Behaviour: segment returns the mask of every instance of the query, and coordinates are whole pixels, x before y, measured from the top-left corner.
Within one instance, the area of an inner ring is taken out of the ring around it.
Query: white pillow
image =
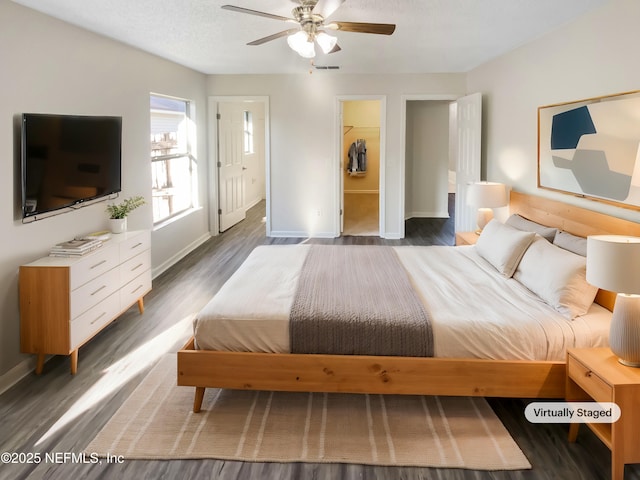
[[[513,276],[517,280],[568,319],[572,319],[587,312],[594,300],[598,288],[586,282],[586,258],[563,249],[550,243],[540,236],[536,236],[522,258]]]
[[[520,260],[533,239],[535,234],[531,232],[522,231],[512,227],[505,225],[494,219],[492,219],[484,228],[476,243],[476,249],[479,255],[489,262],[501,273],[508,278],[512,276]]]

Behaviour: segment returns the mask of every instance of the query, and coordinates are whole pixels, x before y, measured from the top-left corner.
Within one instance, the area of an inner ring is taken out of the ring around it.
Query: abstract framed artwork
[[[539,107],[538,112],[538,187],[606,202],[633,209],[640,209],[640,90],[614,95]]]

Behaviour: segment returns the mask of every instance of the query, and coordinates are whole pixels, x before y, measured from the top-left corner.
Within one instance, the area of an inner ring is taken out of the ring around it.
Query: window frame
[[[173,219],[197,208],[197,162],[192,150],[196,147],[195,136],[195,129],[193,119],[195,115],[195,107],[192,100],[154,93],[150,93],[150,117],[149,124],[151,128],[154,111],[157,113],[161,112],[168,113],[173,111],[155,109],[151,107],[152,98],[165,99],[184,103],[185,109],[184,113],[185,129],[184,135],[185,139],[183,144],[178,143],[178,147],[184,146],[184,150],[160,155],[153,155],[153,141],[151,137],[154,133],[150,133],[150,156],[152,171],[152,199],[155,200],[154,193],[160,190],[155,187],[154,182],[156,177],[153,171],[153,164],[160,162],[164,162],[168,169],[167,161],[184,158],[188,164],[187,168],[189,179],[189,205],[179,210],[171,211],[169,215],[156,219],[155,201],[152,202],[153,225],[156,227],[165,223],[169,222]],[[175,187],[165,187],[165,189],[171,189]]]
[[[255,153],[254,144],[253,118],[253,114],[251,110],[243,110],[243,144],[244,154],[251,154]]]

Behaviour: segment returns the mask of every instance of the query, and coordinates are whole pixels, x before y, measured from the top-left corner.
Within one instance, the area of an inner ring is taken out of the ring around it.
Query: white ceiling
[[[320,54],[315,59],[316,65],[338,65],[343,73],[415,73],[464,72],[530,41],[571,21],[610,0],[347,0],[328,20],[366,22],[394,23],[398,26],[392,36],[339,32],[334,32],[343,51],[328,55]],[[247,42],[291,28],[291,24],[272,19],[223,10],[220,6],[228,4],[289,17],[296,2],[291,0],[13,0],[20,4],[208,74],[251,73],[300,73],[309,69],[309,62],[290,50],[284,37],[260,46],[246,46]]]

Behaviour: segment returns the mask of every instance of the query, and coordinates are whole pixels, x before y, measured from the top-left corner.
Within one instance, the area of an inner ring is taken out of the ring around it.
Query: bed
[[[387,345],[371,347],[384,349],[321,353],[324,346],[305,345],[300,353],[299,340],[290,341],[289,312],[292,308],[291,292],[300,280],[300,268],[313,250],[307,245],[259,247],[196,318],[194,335],[178,354],[178,385],[195,387],[194,411],[199,412],[206,388],[333,392],[557,398],[564,398],[566,348],[576,346],[600,346],[606,343],[609,316],[615,297],[611,292],[599,291],[579,315],[571,316],[536,299],[536,285],[527,284],[526,264],[535,269],[535,257],[521,255],[510,276],[500,269],[512,267],[513,258],[505,263],[499,252],[494,260],[491,246],[496,238],[484,233],[477,246],[455,247],[391,247],[408,274],[417,296],[423,301],[435,284],[445,298],[465,298],[459,306],[428,298],[431,336],[436,339],[427,355],[385,349]],[[550,200],[511,192],[510,212],[563,232],[580,236],[603,233],[640,234],[640,225]],[[460,325],[456,318],[475,315],[468,304],[482,312],[486,305],[495,305],[504,315],[493,315],[490,334],[467,334],[468,325]],[[522,251],[533,250],[530,245],[545,248],[548,242],[535,233]],[[494,282],[507,294],[492,298],[488,285]],[[426,272],[449,270],[449,280],[441,281]],[[527,328],[513,327],[518,315],[531,319]],[[247,290],[243,286],[251,276],[261,281]],[[531,312],[519,303],[523,299],[533,305]],[[247,291],[261,301],[246,302]],[[215,318],[212,322],[205,321],[209,314]],[[554,293],[541,291],[542,296]]]

